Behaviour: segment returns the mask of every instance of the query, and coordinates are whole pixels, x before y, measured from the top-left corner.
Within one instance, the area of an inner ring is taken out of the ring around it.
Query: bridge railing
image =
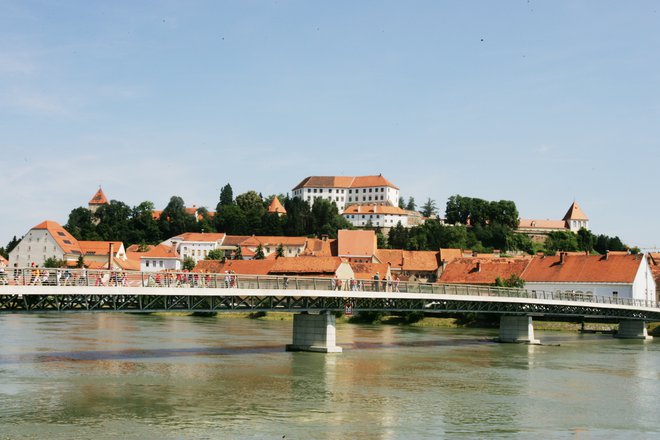
[[[416,293],[492,297],[520,298],[584,302],[641,307],[660,308],[660,303],[655,301],[605,296],[597,296],[566,292],[553,292],[491,286],[435,283],[405,282],[394,280],[348,280],[325,277],[242,275],[231,273],[164,272],[110,271],[109,270],[30,268],[5,268],[5,272],[0,272],[0,285],[43,286],[129,287],[200,288],[310,290],[342,291],[349,297],[351,292],[369,292]]]

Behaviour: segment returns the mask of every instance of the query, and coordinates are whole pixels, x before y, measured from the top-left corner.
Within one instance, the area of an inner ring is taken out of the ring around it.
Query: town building
[[[554,256],[537,256],[533,258],[521,276],[525,281],[525,289],[533,290],[582,295],[586,297],[595,296],[603,296],[653,301],[657,300],[656,291],[656,285],[647,255],[609,252],[604,255],[592,255],[569,253],[562,252]]]
[[[396,274],[401,280],[408,281],[432,282],[436,281],[439,274],[440,262],[440,252],[436,251],[410,251],[398,249],[378,249],[375,253],[375,262],[388,264],[391,268],[392,274]]]
[[[86,266],[100,267],[109,265],[113,267],[122,268],[126,265],[127,258],[123,243],[116,241],[78,241],[58,223],[47,219],[29,230],[14,249],[9,253],[9,261],[12,267],[15,263],[18,267],[27,267],[32,265],[43,266],[48,259],[63,261],[70,266],[77,265],[81,257]]]
[[[174,271],[178,271],[182,270],[182,259],[177,252],[175,246],[169,246],[162,244],[148,246],[146,250],[142,251],[136,251],[139,257],[140,266],[140,271],[145,272]]]
[[[562,220],[550,220],[520,219],[517,232],[529,236],[534,242],[545,242],[549,233],[556,231],[568,231],[577,232],[582,228],[589,229],[589,219],[576,202],[573,202]]]
[[[370,263],[374,262],[374,256],[377,250],[377,239],[373,230],[338,230],[338,256],[346,259],[350,262],[361,263]]]
[[[404,227],[409,227],[408,219],[410,215],[409,212],[396,206],[371,204],[366,204],[362,205],[350,205],[343,211],[342,216],[355,227],[361,227],[368,226],[384,228],[391,228],[395,226],[399,223]]]
[[[461,257],[448,262],[442,266],[440,275],[438,281],[443,283],[458,284],[487,285],[495,285],[497,278],[505,280],[513,276],[521,277],[524,271],[527,267],[532,257],[506,258],[491,258],[469,257],[465,258]]]
[[[293,197],[298,197],[312,205],[316,199],[325,199],[336,204],[340,212],[344,211],[346,206],[357,204],[374,204],[398,206],[399,196],[399,189],[381,175],[376,176],[360,176],[356,177],[342,176],[311,176],[304,179],[292,189]]]
[[[196,262],[205,259],[210,251],[220,249],[226,236],[224,233],[199,233],[187,232],[171,238],[160,244],[172,247],[182,260],[186,258],[191,258]]]

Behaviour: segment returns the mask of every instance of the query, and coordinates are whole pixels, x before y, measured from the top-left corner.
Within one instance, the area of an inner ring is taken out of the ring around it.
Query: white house
[[[60,225],[56,222],[48,220],[37,225],[29,230],[14,249],[9,254],[9,266],[28,267],[33,263],[39,266],[43,266],[45,261],[50,258],[61,260],[65,260],[65,255],[77,252],[81,255],[78,241]]]
[[[396,206],[384,205],[367,204],[365,205],[351,205],[343,211],[342,216],[351,223],[354,227],[363,227],[370,223],[373,227],[381,227],[390,228],[395,226],[400,222],[403,227],[408,227],[409,212]]]
[[[335,202],[341,213],[347,205],[358,204],[372,204],[397,206],[399,199],[399,189],[381,175],[377,176],[359,176],[355,177],[343,176],[311,176],[306,178],[293,188],[292,192],[293,196],[303,199],[312,205],[315,200],[320,198]]]
[[[593,255],[561,253],[555,256],[535,256],[520,276],[525,280],[525,288],[529,290],[547,291],[557,293],[568,293],[587,296],[604,296],[656,301],[656,285],[647,256],[642,254],[632,255],[625,253],[617,253],[611,252],[605,255]]]
[[[220,249],[226,236],[224,233],[184,233],[167,240],[160,244],[167,246],[172,246],[182,260],[188,257],[192,258],[196,263],[201,260],[205,259],[210,251]]]
[[[147,251],[140,254],[140,270],[143,272],[157,272],[166,270],[171,271],[178,271],[182,270],[182,260],[179,256],[174,246],[168,246],[161,244],[152,247]]]

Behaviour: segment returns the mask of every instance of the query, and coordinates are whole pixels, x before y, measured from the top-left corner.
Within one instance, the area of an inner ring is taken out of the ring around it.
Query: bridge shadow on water
[[[42,353],[26,353],[10,355],[0,355],[0,365],[29,363],[64,362],[103,361],[116,360],[163,359],[177,357],[206,356],[228,356],[276,353],[285,353],[284,345],[259,345],[224,347],[204,347],[182,348],[108,350],[65,351]],[[495,343],[494,339],[484,338],[480,339],[459,339],[428,340],[420,341],[406,341],[390,343],[367,342],[339,343],[344,350],[364,350],[427,347],[452,347],[478,345],[489,343]]]

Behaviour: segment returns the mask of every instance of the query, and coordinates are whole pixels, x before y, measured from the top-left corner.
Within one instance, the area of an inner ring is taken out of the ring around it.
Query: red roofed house
[[[261,245],[265,257],[273,256],[281,245],[284,257],[294,257],[300,255],[305,249],[307,241],[307,237],[275,236],[238,236],[228,235],[225,239],[221,248],[225,250],[228,257],[235,253],[236,250],[240,245],[243,258],[246,259],[253,257],[259,245]]]
[[[64,261],[70,265],[78,264],[79,257],[83,257],[86,265],[107,266],[109,257],[110,246],[112,243],[112,259],[114,268],[125,268],[127,259],[123,244],[119,242],[91,241],[78,241],[58,223],[54,221],[47,220],[32,228],[22,239],[16,247],[10,253],[9,258],[11,265],[15,264],[19,267],[28,267],[33,263],[41,267],[48,258]]]
[[[220,249],[224,241],[226,235],[223,233],[199,233],[187,232],[171,238],[160,244],[172,247],[182,260],[188,257],[192,258],[195,262],[205,259],[209,251],[213,250]]]
[[[398,206],[399,196],[399,189],[381,175],[376,176],[360,176],[356,177],[342,176],[311,176],[306,178],[293,188],[292,192],[294,197],[298,197],[312,205],[315,200],[320,198],[335,202],[340,212],[343,212],[347,205],[358,204],[374,204]]]
[[[397,249],[377,249],[374,259],[378,262],[389,264],[393,274],[399,274],[400,278],[404,280],[427,282],[432,282],[436,280],[439,274],[440,266],[440,253],[435,251],[409,251]]]
[[[590,255],[580,255],[561,253],[555,256],[534,257],[521,276],[525,281],[525,289],[534,290],[579,294],[587,296],[605,296],[643,300],[656,301],[656,285],[647,256],[641,254],[633,255],[622,254]]]
[[[9,257],[10,266],[16,265],[19,267],[28,267],[33,263],[38,266],[42,267],[47,259],[52,258],[58,260],[72,261],[76,262],[82,254],[78,241],[57,222],[47,220],[39,224],[29,230],[14,249],[10,252]]]
[[[341,279],[346,280],[354,278],[354,273],[351,267],[347,261],[338,257],[297,257],[293,258],[280,258],[276,260],[268,274],[275,275],[306,276],[315,277],[331,277],[336,276]]]
[[[377,250],[377,239],[373,230],[338,230],[338,256],[346,259],[350,262],[374,262],[374,256]]]
[[[145,252],[139,252],[140,264],[140,270],[144,272],[157,272],[166,270],[173,271],[180,271],[182,268],[182,259],[177,252],[175,246],[169,246],[162,244],[155,246],[150,246]]]

